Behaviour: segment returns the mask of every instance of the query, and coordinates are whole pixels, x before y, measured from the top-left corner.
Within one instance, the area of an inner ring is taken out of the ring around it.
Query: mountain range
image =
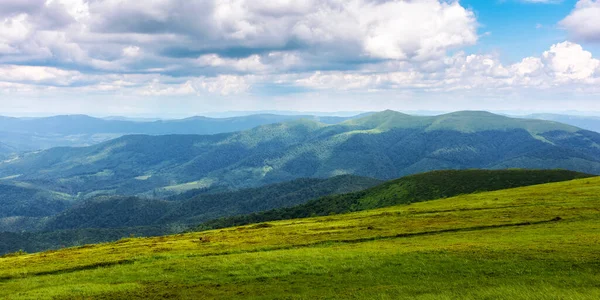
[[[385,111],[335,124],[327,124],[310,119],[303,119],[259,126],[249,130],[211,135],[129,135],[88,147],[61,147],[22,155],[11,161],[0,163],[0,178],[8,178],[14,182],[25,182],[54,191],[86,198],[101,194],[140,195],[151,197],[162,197],[192,189],[222,186],[234,189],[259,186],[308,177],[321,178],[349,174],[386,180],[431,170],[480,168],[493,169],[516,168],[550,169],[559,168],[600,175],[600,134],[557,122],[504,117],[486,112],[467,111],[435,116],[413,116],[391,111]]]
[[[546,120],[559,122],[567,124],[591,131],[600,132],[600,117],[588,116],[567,115],[559,114],[549,114],[533,114],[525,116],[525,118],[534,119]]]
[[[223,118],[212,118],[199,116],[176,120],[144,120],[112,117],[108,118],[96,118],[85,115],[66,115],[38,118],[26,118],[0,117],[0,153],[24,152],[63,146],[88,146],[129,134],[144,134],[153,135],[176,134],[212,134],[245,130],[262,125],[300,119],[310,119],[329,124],[338,123],[353,117],[348,117],[297,115],[258,114],[246,116]]]

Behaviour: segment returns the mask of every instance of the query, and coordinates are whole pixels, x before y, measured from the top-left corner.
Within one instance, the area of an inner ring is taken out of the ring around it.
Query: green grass
[[[475,194],[341,215],[249,225],[240,227],[154,238],[126,239],[113,243],[0,258],[0,299],[159,299],[172,297],[197,299],[208,298],[241,299],[594,299],[600,298],[600,261],[597,254],[600,241],[600,177]]]
[[[338,195],[331,195],[316,199],[291,207],[282,207],[266,211],[243,215],[239,215],[211,220],[200,225],[197,229],[214,229],[278,220],[323,216],[392,206],[402,204],[407,204],[478,192],[499,190],[524,186],[592,177],[593,175],[564,170],[531,170],[519,169],[497,170],[445,170],[428,172],[404,177],[381,184],[371,188],[355,192]]]

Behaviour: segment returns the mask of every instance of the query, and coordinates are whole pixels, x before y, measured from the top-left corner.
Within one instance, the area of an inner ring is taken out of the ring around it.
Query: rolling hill
[[[296,206],[290,207],[281,206],[280,208],[249,214],[217,219],[206,222],[197,228],[201,230],[229,227],[277,220],[294,219],[339,214],[418,202],[480,192],[498,190],[547,183],[565,181],[575,179],[592,177],[592,175],[562,170],[528,170],[513,169],[509,170],[459,170],[435,171],[399,178],[368,189],[346,194],[325,196]]]
[[[251,299],[374,299],[547,299],[597,299],[600,295],[597,248],[600,241],[600,177],[467,195],[444,199],[334,216],[264,223],[241,227],[153,238],[127,238],[113,243],[84,246],[36,254],[14,253],[0,258],[0,297],[11,299],[51,299],[68,297],[94,299],[202,298]]]
[[[392,111],[386,111],[332,125],[304,119],[262,126],[240,132],[211,135],[176,135],[156,136],[138,135],[126,136],[93,146],[81,148],[59,148],[23,155],[17,160],[0,164],[0,177],[19,176],[14,179],[75,195],[81,193],[85,198],[99,193],[132,195],[157,193],[163,195],[194,189],[221,186],[233,188],[253,187],[307,177],[326,177],[349,174],[387,180],[430,170],[482,168],[493,169],[516,168],[547,169],[561,168],[600,175],[600,134],[555,122],[504,117],[485,112],[460,112],[430,117],[412,116]]]

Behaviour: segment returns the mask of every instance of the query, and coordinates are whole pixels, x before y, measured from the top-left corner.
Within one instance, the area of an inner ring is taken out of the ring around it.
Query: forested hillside
[[[59,247],[114,240],[131,235],[140,236],[151,236],[177,233],[188,229],[201,222],[220,217],[261,211],[274,208],[291,206],[326,195],[346,193],[365,189],[381,183],[379,180],[348,175],[324,179],[302,179],[250,189],[210,194],[202,194],[187,193],[167,200],[117,196],[100,196],[87,200],[68,201],[44,196],[54,196],[46,192],[10,186],[0,185],[0,208],[7,216],[0,216],[0,254],[21,249],[28,251],[37,251]],[[192,196],[184,199],[185,195]]]
[[[151,195],[167,195],[194,189],[217,186],[234,188],[252,187],[307,177],[327,177],[344,174],[350,174],[387,180],[430,170],[482,168],[494,169],[513,168],[551,169],[560,168],[600,175],[600,134],[555,122],[536,120],[509,118],[484,112],[461,112],[429,117],[411,116],[392,111],[386,111],[328,126],[312,120],[300,120],[262,126],[246,131],[213,135],[174,135],[158,136],[136,135],[123,137],[90,147],[78,148],[55,148],[22,156],[16,160],[0,164],[0,178],[13,175],[15,180],[28,182],[50,189],[86,197],[98,194]]]
[[[68,195],[58,193],[44,190],[37,189],[33,187],[18,186],[0,183],[0,224],[2,218],[15,216],[30,217],[41,217],[53,215],[66,209],[72,204],[74,199]]]

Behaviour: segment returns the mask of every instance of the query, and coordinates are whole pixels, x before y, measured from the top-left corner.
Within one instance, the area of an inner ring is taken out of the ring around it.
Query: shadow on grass
[[[28,277],[63,274],[81,271],[113,266],[120,265],[133,264],[136,260],[117,260],[119,261],[104,262],[100,262],[92,264],[63,269],[56,270],[35,272],[17,275],[0,277],[0,282],[4,282],[16,279],[20,279]]]
[[[270,247],[256,249],[233,251],[228,251],[216,253],[196,254],[187,255],[184,257],[205,257],[249,253],[267,252],[272,251],[316,247],[324,245],[343,244],[352,244],[380,240],[403,238],[441,234],[448,233],[476,231],[490,229],[536,225],[561,221],[563,218],[557,217],[550,220],[546,220],[526,222],[469,227],[410,233],[404,233],[388,236],[377,236],[357,239],[335,240],[330,240],[304,244]],[[107,262],[102,262],[69,268],[56,270],[35,272],[10,276],[0,277],[0,282],[4,282],[17,279],[38,276],[63,274],[119,265],[132,264],[141,259],[127,259],[115,261]]]

